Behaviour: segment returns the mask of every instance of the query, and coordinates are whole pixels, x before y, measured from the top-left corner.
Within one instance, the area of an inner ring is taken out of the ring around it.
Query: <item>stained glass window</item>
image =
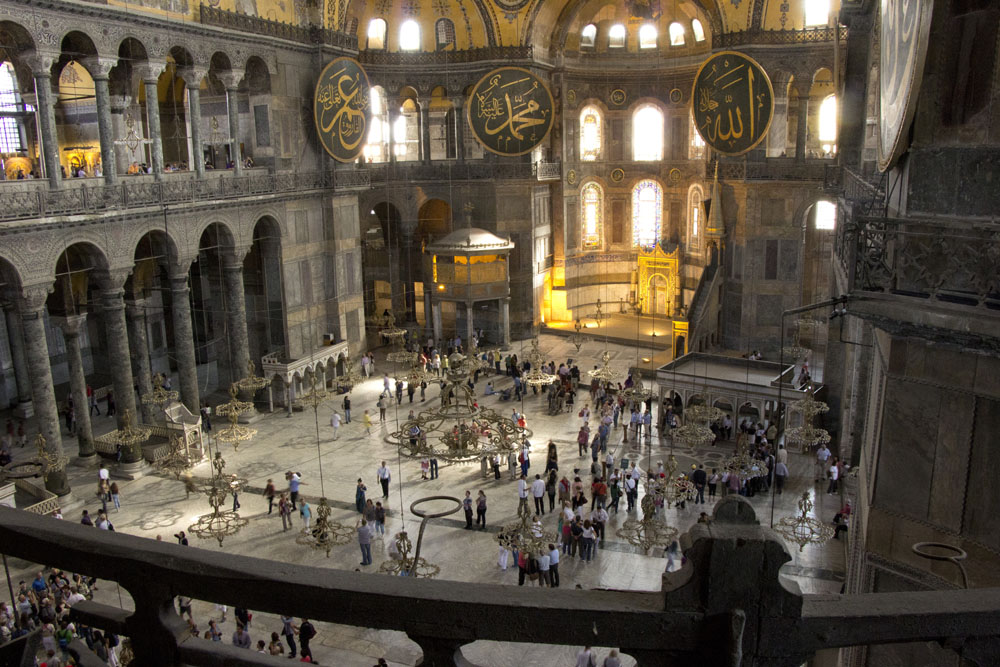
[[[661,160],[663,155],[663,130],[664,118],[662,112],[654,106],[648,105],[640,108],[633,114],[633,159],[637,161],[652,161]]]
[[[595,183],[589,183],[583,187],[582,202],[582,244],[585,249],[593,249],[600,248],[602,244],[603,220],[603,193],[599,185]]]
[[[599,110],[591,105],[582,110],[580,118],[580,159],[584,161],[592,161],[597,160],[601,150],[602,135],[601,130],[601,116]]]
[[[662,217],[662,191],[660,185],[652,180],[645,180],[640,182],[633,188],[632,199],[632,215],[633,247],[651,247],[659,241]]]
[[[368,28],[368,49],[385,49],[385,39],[387,27],[386,20],[379,18],[375,18],[370,21]]]
[[[702,208],[704,196],[700,187],[695,186],[691,188],[689,196],[689,239],[688,243],[691,248],[697,248],[700,244],[700,236],[702,232],[703,224],[702,218],[703,212]]]
[[[697,19],[693,19],[691,25],[693,34],[696,42],[701,42],[705,40],[705,35],[702,23]]]
[[[19,112],[19,98],[13,72],[13,66],[8,62],[4,62],[0,67],[0,112]],[[0,152],[7,153],[13,153],[22,149],[16,118],[0,115]]]

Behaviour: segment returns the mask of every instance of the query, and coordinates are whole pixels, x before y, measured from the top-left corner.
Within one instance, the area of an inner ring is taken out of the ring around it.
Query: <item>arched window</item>
[[[436,42],[438,51],[442,50],[453,49],[455,46],[455,31],[454,24],[449,18],[439,18],[435,24]]]
[[[815,214],[815,228],[818,230],[832,230],[835,228],[837,212],[837,208],[835,204],[829,201],[822,200],[817,202],[814,208]]]
[[[700,239],[703,232],[704,223],[702,219],[703,213],[703,193],[700,187],[695,186],[690,189],[688,207],[688,244],[690,248],[697,248],[700,244]]]
[[[368,40],[368,49],[379,50],[385,48],[385,42],[387,29],[387,25],[385,19],[377,18],[370,21],[367,34]]]
[[[678,22],[672,22],[669,27],[669,33],[671,46],[683,46],[685,43],[685,33],[683,25]]]
[[[393,123],[393,139],[394,151],[397,161],[412,161],[420,159],[419,142],[419,112],[416,102],[412,99],[405,99],[400,108],[400,114]]]
[[[580,120],[580,160],[585,161],[596,161],[601,153],[602,135],[602,121],[600,111],[595,106],[587,106],[581,111]]]
[[[645,49],[656,48],[657,44],[657,32],[656,27],[652,24],[643,24],[639,31],[639,43],[640,49]]]
[[[626,29],[624,24],[615,24],[610,27],[608,35],[609,39],[609,48],[622,48],[625,46],[626,38]]]
[[[370,106],[372,115],[366,145],[364,149],[365,158],[367,162],[388,162],[389,124],[385,97],[383,91],[377,87],[373,87],[370,91],[369,96]]]
[[[399,39],[399,49],[405,51],[412,51],[420,49],[420,28],[418,22],[410,18],[402,24],[400,28]]]
[[[586,48],[593,48],[596,42],[597,28],[595,24],[588,24],[581,30],[581,39],[580,46]]]
[[[633,161],[652,161],[661,160],[663,155],[663,130],[664,120],[662,112],[654,106],[648,105],[640,108],[633,114]]]
[[[691,23],[692,32],[694,36],[695,42],[701,42],[705,40],[705,34],[704,29],[701,22],[697,19],[693,19]]]
[[[582,225],[582,248],[587,249],[598,249],[602,246],[603,228],[603,192],[598,184],[591,182],[584,186],[582,193],[582,209],[581,213]]]
[[[689,159],[700,159],[704,157],[705,151],[705,143],[695,126],[695,122],[693,112],[689,118],[689,131],[690,135],[689,148]]]
[[[830,6],[830,0],[803,0],[805,13],[805,27],[825,26],[829,24]]]
[[[652,180],[645,180],[638,183],[634,188],[632,194],[632,221],[633,247],[651,247],[659,241],[662,216],[662,191],[658,183]]]
[[[16,153],[24,148],[21,143],[17,119],[12,115],[28,109],[20,103],[20,96],[13,66],[10,62],[3,62],[0,66],[0,152],[7,153]]]
[[[819,109],[818,128],[818,136],[825,154],[831,154],[836,152],[837,130],[837,104],[835,95],[830,95],[823,100]]]

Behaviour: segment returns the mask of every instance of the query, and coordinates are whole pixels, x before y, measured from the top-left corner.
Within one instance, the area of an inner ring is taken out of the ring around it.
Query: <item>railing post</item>
[[[135,611],[125,622],[135,655],[135,664],[152,667],[171,667],[178,664],[178,638],[188,631],[187,624],[176,614],[173,604],[174,597],[168,587],[148,580],[123,583],[135,602]]]
[[[449,638],[433,637],[407,632],[408,638],[419,645],[423,653],[423,658],[416,663],[421,667],[456,667],[456,653],[467,641]]]

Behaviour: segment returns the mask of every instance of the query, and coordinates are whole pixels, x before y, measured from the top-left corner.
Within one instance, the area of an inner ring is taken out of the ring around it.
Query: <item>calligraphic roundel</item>
[[[474,86],[467,102],[467,119],[475,137],[488,150],[499,155],[516,156],[529,152],[545,140],[553,124],[554,105],[551,93],[543,81],[525,68],[505,67],[494,70],[486,75]]]
[[[735,51],[723,51],[713,55],[702,64],[696,75],[691,96],[692,113],[697,131],[708,146],[720,154],[734,156],[746,153],[758,145],[767,134],[773,117],[774,105],[773,89],[768,75],[754,59]]]
[[[369,95],[370,85],[367,75],[359,63],[351,58],[341,57],[330,62],[321,72],[316,85],[314,101],[314,116],[316,129],[324,148],[331,157],[341,162],[350,162],[356,159],[362,151],[367,137],[371,114]]]
[[[880,170],[884,171],[893,165],[908,147],[909,128],[915,111],[922,74],[924,69],[933,5],[932,0],[881,0],[880,13],[880,32],[879,102],[878,165]]]

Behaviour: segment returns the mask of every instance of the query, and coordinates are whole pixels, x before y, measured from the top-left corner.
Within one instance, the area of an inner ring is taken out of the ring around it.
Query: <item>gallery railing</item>
[[[45,181],[19,181],[0,186],[0,221],[4,221],[62,215],[97,213],[126,209],[241,197],[331,188],[346,190],[370,187],[368,170],[338,170],[325,172],[289,172],[237,176],[227,175],[199,180],[193,177],[171,177],[161,181],[135,180],[125,177],[116,185],[103,185],[100,179],[91,179],[95,185],[72,183],[60,189],[47,189]]]
[[[756,30],[724,33],[714,38],[718,41],[717,47],[731,47],[758,44],[802,44],[832,42],[835,34],[834,28],[825,26],[798,30]],[[847,39],[847,27],[839,27],[839,37],[842,41]]]
[[[240,12],[228,11],[203,4],[199,7],[201,24],[214,26],[242,32],[262,35],[307,44],[323,44],[353,50],[358,48],[356,36],[341,32],[313,27],[300,26],[250,15]]]
[[[831,164],[830,159],[814,158],[799,161],[791,157],[774,157],[754,161],[743,158],[737,159],[727,159],[720,162],[718,173],[720,180],[741,181],[776,180],[794,180],[825,181],[826,171]],[[712,179],[715,173],[716,158],[705,162],[705,178]]]
[[[159,667],[178,664],[244,666],[273,664],[268,657],[191,636],[174,609],[174,596],[182,595],[248,609],[361,627],[402,631],[423,649],[423,665],[454,665],[459,648],[477,640],[548,644],[614,646],[644,666],[690,664],[799,666],[819,649],[874,643],[944,640],[970,662],[986,667],[997,654],[1000,631],[1000,588],[850,595],[800,595],[795,584],[779,580],[779,568],[791,558],[775,532],[760,525],[748,501],[732,495],[716,504],[712,523],[695,525],[682,539],[688,561],[680,571],[664,575],[661,591],[546,589],[369,574],[253,558],[210,547],[202,549],[104,531],[8,508],[0,508],[0,552],[33,562],[118,582],[132,596],[135,612],[86,601],[75,604],[70,615],[79,622],[130,637],[138,666]]]
[[[407,65],[411,66],[430,65],[440,65],[495,61],[523,61],[532,59],[532,45],[522,46],[493,46],[450,51],[418,52],[394,52],[366,49],[359,53],[359,61],[366,65]]]
[[[1000,311],[1000,223],[986,222],[919,220],[859,215],[851,225],[843,225],[835,245],[838,260],[847,272],[850,289],[854,291],[883,293],[912,297]]]

